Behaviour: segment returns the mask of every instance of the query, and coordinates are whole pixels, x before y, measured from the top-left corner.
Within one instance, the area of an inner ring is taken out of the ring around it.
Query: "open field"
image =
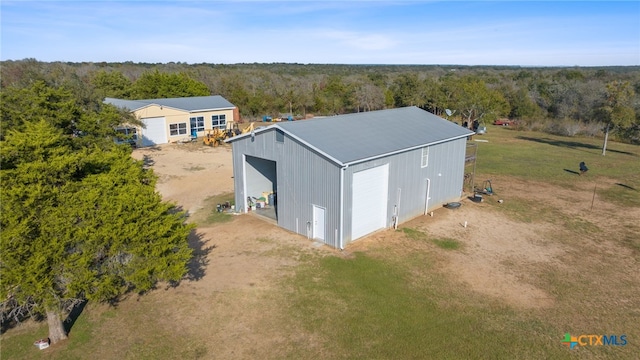
[[[489,142],[479,142],[476,184],[491,178],[495,193],[480,204],[465,200],[458,210],[441,209],[403,224],[399,229],[378,232],[339,252],[278,228],[252,215],[211,217],[217,203],[227,198],[232,190],[231,152],[227,147],[211,148],[190,144],[135,150],[134,157],[146,160],[159,176],[158,191],[190,212],[190,220],[200,225],[189,240],[195,250],[194,269],[201,269],[175,288],[161,287],[143,296],[131,295],[114,307],[90,302],[72,327],[69,340],[40,352],[31,343],[46,335],[46,324],[29,321],[1,335],[1,359],[318,359],[405,359],[410,358],[477,359],[638,359],[640,349],[640,147],[611,142],[606,157],[600,156],[601,139],[567,138],[490,126],[488,134],[474,137]],[[626,336],[626,346],[580,346],[570,351],[561,341],[567,332],[574,336],[586,334]],[[585,161],[591,170],[581,176],[577,175],[579,161]]]

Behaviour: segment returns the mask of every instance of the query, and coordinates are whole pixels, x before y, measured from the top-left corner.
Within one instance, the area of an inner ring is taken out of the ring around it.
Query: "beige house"
[[[175,142],[181,142],[204,136],[207,130],[216,128],[224,130],[232,128],[235,121],[239,120],[239,112],[237,107],[221,96],[209,96],[137,100],[130,100],[107,98],[103,102],[122,108],[130,110],[133,114],[145,124],[145,128],[123,127],[117,130],[131,135],[137,145],[142,147]]]

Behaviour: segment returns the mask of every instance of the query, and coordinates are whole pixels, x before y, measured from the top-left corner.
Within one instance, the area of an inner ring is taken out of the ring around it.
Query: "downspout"
[[[345,166],[340,169],[340,191],[339,222],[339,229],[338,248],[343,251],[344,223],[344,175],[345,171],[348,167],[348,165]]]
[[[246,174],[246,155],[242,153],[242,182],[243,186],[242,193],[242,201],[244,213],[248,213],[247,205],[248,206],[246,199],[247,199],[246,191],[247,193]],[[237,179],[236,174],[234,174],[234,184],[236,180]],[[236,202],[237,205],[240,202]]]

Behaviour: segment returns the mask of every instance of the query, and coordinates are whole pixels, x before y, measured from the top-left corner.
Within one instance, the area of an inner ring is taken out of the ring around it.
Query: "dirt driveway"
[[[249,284],[255,285],[261,283],[260,279],[272,271],[267,271],[280,265],[286,267],[295,263],[290,259],[281,258],[279,264],[271,263],[273,259],[259,258],[256,254],[273,247],[296,246],[302,249],[310,248],[317,249],[322,246],[317,243],[287,231],[252,215],[243,214],[238,216],[233,222],[199,227],[192,242],[199,242],[198,246],[204,249],[210,248],[207,264],[206,273],[215,275],[205,276],[198,282],[198,286],[216,290],[245,287]],[[152,148],[136,149],[133,154],[134,158],[145,161],[152,167],[159,179],[156,186],[164,199],[175,203],[192,215],[214,210],[206,201],[209,196],[233,192],[233,174],[231,149],[227,146],[211,147],[196,143],[188,144],[168,144]],[[257,239],[262,240],[262,246],[247,246],[246,241]],[[271,244],[271,239],[278,239],[278,244]],[[335,252],[326,247],[321,247],[327,252]]]
[[[204,199],[209,196],[233,191],[233,172],[231,150],[228,146],[216,147],[203,146],[199,143],[189,143],[185,144],[170,144],[149,148],[135,149],[132,156],[139,160],[144,160],[155,172],[159,178],[157,188],[165,200],[177,203],[190,213],[194,213],[202,207]]]

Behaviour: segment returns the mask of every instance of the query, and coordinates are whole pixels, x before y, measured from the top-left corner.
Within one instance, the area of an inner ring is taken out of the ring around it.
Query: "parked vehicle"
[[[493,125],[506,126],[510,126],[515,125],[515,121],[514,120],[506,119],[498,119],[493,122]]]

